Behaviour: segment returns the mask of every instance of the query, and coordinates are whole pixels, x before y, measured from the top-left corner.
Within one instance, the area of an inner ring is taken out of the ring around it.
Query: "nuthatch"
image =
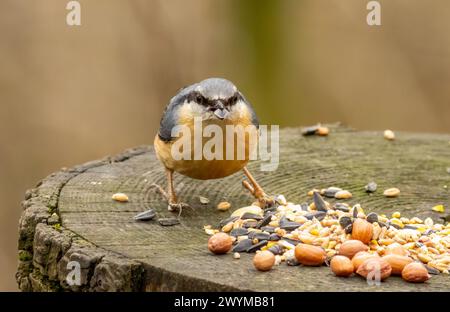
[[[180,209],[187,204],[179,203],[173,187],[173,173],[176,172],[189,177],[202,180],[223,178],[242,170],[247,178],[242,183],[263,205],[272,202],[250,173],[246,167],[249,160],[249,148],[247,142],[237,142],[231,147],[235,149],[240,143],[245,145],[245,157],[236,159],[229,159],[224,157],[220,159],[195,159],[191,157],[184,159],[173,158],[172,147],[181,138],[173,136],[173,129],[177,126],[185,126],[194,131],[194,120],[201,119],[203,127],[213,124],[225,129],[227,125],[247,127],[253,125],[257,130],[259,126],[258,119],[251,105],[233,83],[225,79],[217,78],[210,78],[181,89],[178,94],[171,99],[162,116],[159,131],[154,140],[154,145],[157,157],[165,167],[168,185],[166,193],[161,187],[157,187],[169,202],[169,211]],[[230,142],[223,139],[223,152]],[[194,146],[194,133],[190,139]],[[248,136],[245,136],[242,140],[248,140]]]

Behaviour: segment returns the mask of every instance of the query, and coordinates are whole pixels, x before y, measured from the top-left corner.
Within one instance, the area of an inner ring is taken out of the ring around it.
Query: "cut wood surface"
[[[253,254],[241,253],[241,259],[234,260],[231,253],[220,256],[213,255],[207,249],[208,236],[203,229],[204,224],[215,227],[234,210],[252,203],[254,198],[242,187],[243,173],[237,173],[221,180],[199,181],[175,174],[175,184],[179,197],[193,208],[183,210],[179,225],[167,227],[160,226],[157,221],[137,222],[133,220],[133,215],[151,208],[156,209],[158,217],[178,216],[168,211],[166,201],[151,185],[155,183],[166,186],[164,172],[151,147],[141,147],[129,150],[119,155],[92,162],[52,174],[27,193],[23,204],[24,210],[19,226],[19,266],[17,277],[20,288],[25,291],[56,291],[61,290],[84,291],[153,291],[158,290],[203,291],[249,290],[254,291],[450,291],[450,277],[442,273],[423,284],[409,284],[397,277],[391,277],[380,286],[369,286],[363,278],[337,278],[328,267],[293,267],[283,264],[268,272],[257,272],[251,262]],[[431,217],[438,222],[441,215],[430,208],[441,203],[449,210],[450,164],[450,135],[398,133],[395,141],[384,140],[382,132],[357,132],[341,126],[332,126],[329,137],[302,136],[299,127],[280,130],[280,164],[275,172],[260,172],[258,160],[249,164],[249,168],[269,195],[282,194],[290,201],[297,203],[312,201],[306,194],[310,189],[337,186],[353,192],[353,198],[346,201],[350,204],[360,203],[366,212],[372,211],[389,215],[398,210],[405,216]],[[81,266],[81,286],[69,286],[65,279],[71,268],[67,263],[77,260]],[[383,189],[397,187],[402,191],[398,198],[387,198],[382,195]],[[130,200],[126,203],[115,202],[110,197],[118,191],[127,194]],[[370,180],[378,183],[377,193],[370,195],[364,192],[364,187]],[[230,202],[233,207],[227,212],[219,212],[215,205],[224,200]],[[211,201],[206,206],[200,203],[199,196],[207,197]]]

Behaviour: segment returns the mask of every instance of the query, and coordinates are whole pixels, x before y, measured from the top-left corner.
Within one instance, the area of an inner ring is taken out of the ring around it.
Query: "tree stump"
[[[329,268],[276,266],[272,271],[264,273],[255,270],[251,262],[253,254],[241,254],[241,260],[234,260],[231,254],[216,257],[207,250],[207,237],[202,227],[209,224],[216,226],[221,219],[229,216],[230,212],[221,212],[216,209],[218,202],[225,200],[232,204],[231,210],[253,203],[253,198],[242,188],[243,173],[238,173],[220,180],[201,181],[175,175],[175,183],[178,195],[194,209],[184,209],[178,226],[162,227],[157,221],[137,222],[133,220],[133,215],[154,207],[159,217],[177,216],[167,210],[167,203],[150,185],[156,183],[165,187],[165,174],[151,147],[140,147],[126,151],[122,154],[56,172],[43,180],[34,189],[27,191],[19,227],[19,263],[17,278],[20,289],[24,291],[230,291],[240,290],[261,291],[446,291],[450,290],[450,277],[444,274],[434,276],[426,284],[409,284],[396,277],[389,278],[381,287],[370,286],[361,278],[336,278]],[[249,169],[269,194],[283,194],[290,201],[299,203],[312,200],[306,196],[309,189],[336,186],[352,191],[354,197],[346,202],[352,204],[361,203],[366,212],[374,211],[388,215],[397,210],[406,216],[430,217],[437,221],[441,215],[430,208],[438,203],[450,208],[449,195],[450,135],[398,133],[395,141],[384,140],[382,132],[357,132],[345,127],[332,124],[329,137],[303,137],[299,128],[287,128],[280,131],[280,166],[275,172],[260,172],[258,161],[250,163]],[[66,278],[73,268],[70,261],[79,262],[81,271],[80,285],[68,285]],[[399,198],[386,198],[382,195],[383,189],[397,186],[401,191]],[[126,203],[112,202],[111,195],[117,192],[126,193],[131,200]],[[363,187],[372,180],[378,183],[377,193],[368,195]],[[199,203],[199,196],[207,197],[211,202],[206,205]]]

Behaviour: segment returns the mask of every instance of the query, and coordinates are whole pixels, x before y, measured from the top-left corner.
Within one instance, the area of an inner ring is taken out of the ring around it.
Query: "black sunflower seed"
[[[306,136],[310,135],[314,135],[318,129],[320,127],[317,125],[313,125],[315,126],[310,126],[302,128],[301,131],[302,135]]]
[[[290,231],[294,230],[300,226],[302,225],[299,223],[287,220],[287,219],[284,215],[279,221],[279,226],[282,230],[283,229]]]
[[[349,212],[350,210],[350,208],[346,205],[343,203],[337,203],[334,205],[334,209],[337,210],[345,212]]]
[[[244,228],[237,228],[232,230],[231,229],[230,235],[232,236],[236,236],[234,237],[246,235],[248,234],[248,229]]]
[[[431,267],[427,265],[425,265],[426,268],[429,274],[438,275],[440,274],[440,271],[437,269]]]
[[[251,239],[258,239],[258,241],[267,240],[269,240],[270,235],[269,233],[257,232],[253,231],[249,233],[248,237]]]
[[[158,221],[160,225],[165,226],[171,226],[176,225],[180,223],[179,219],[175,218],[159,218]]]
[[[394,223],[390,223],[389,221],[389,225],[397,229],[402,229],[402,227],[401,226]]]
[[[328,209],[326,204],[322,197],[319,193],[320,192],[314,192],[313,199],[316,209],[316,210],[321,211],[325,211],[325,213]]]
[[[134,215],[134,220],[139,221],[147,221],[152,219],[156,216],[156,212],[152,209],[150,209],[146,211],[140,213],[135,216]]]
[[[233,222],[240,218],[237,216],[231,216],[227,218],[220,221],[219,223],[219,227],[221,228],[230,222]]]
[[[282,254],[283,250],[283,248],[279,245],[274,245],[267,249],[275,255],[278,255]]]
[[[262,231],[270,233],[274,233],[275,231],[275,227],[269,226],[264,226],[260,228]]]
[[[270,233],[269,240],[270,241],[276,241],[280,240],[281,237],[277,234],[276,233],[272,233],[271,235]]]
[[[267,245],[268,241],[266,240],[265,240],[258,242],[259,243],[253,245],[246,250],[246,252],[250,253],[255,252],[260,249],[266,245]]]
[[[299,240],[292,239],[284,237],[282,239],[295,246],[299,244],[300,243],[302,242]]]
[[[341,226],[341,227],[345,229],[349,224],[350,226],[353,222],[352,218],[351,218],[347,216],[344,216],[339,219],[339,223]]]
[[[241,252],[245,251],[253,245],[251,239],[244,239],[240,241],[233,247],[232,251],[235,252]]]
[[[257,226],[258,222],[259,221],[254,220],[250,220],[250,221],[244,223],[243,226],[245,228],[255,228]]]
[[[270,223],[270,222],[273,214],[274,213],[271,212],[267,213],[261,221],[257,224],[256,228],[261,228],[265,226]]]
[[[307,203],[303,203],[300,205],[302,210],[304,211],[308,211],[309,205]]]
[[[330,198],[334,198],[335,194],[340,191],[342,190],[342,189],[335,187],[330,187],[325,190],[323,195],[326,197]]]
[[[258,220],[262,220],[264,218],[259,215],[248,212],[244,213],[240,218],[243,220],[250,219]]]
[[[350,234],[352,233],[353,225],[351,224],[346,227],[345,228],[345,232],[346,234]]]
[[[315,218],[319,221],[323,220],[326,215],[326,212],[322,211],[315,211],[308,213],[303,216],[309,220],[313,220],[311,219]]]
[[[376,213],[372,212],[370,213],[366,216],[366,220],[371,223],[378,222],[378,215]]]

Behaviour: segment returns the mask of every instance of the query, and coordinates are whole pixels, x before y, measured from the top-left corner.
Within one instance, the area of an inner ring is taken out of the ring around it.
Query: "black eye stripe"
[[[186,95],[186,100],[190,102],[195,102],[201,105],[206,106],[210,106],[215,104],[215,100],[211,100],[206,98],[200,93],[198,91],[194,91]],[[221,102],[226,106],[230,106],[235,104],[240,100],[242,100],[242,96],[237,91],[234,95],[225,100],[220,99]]]

